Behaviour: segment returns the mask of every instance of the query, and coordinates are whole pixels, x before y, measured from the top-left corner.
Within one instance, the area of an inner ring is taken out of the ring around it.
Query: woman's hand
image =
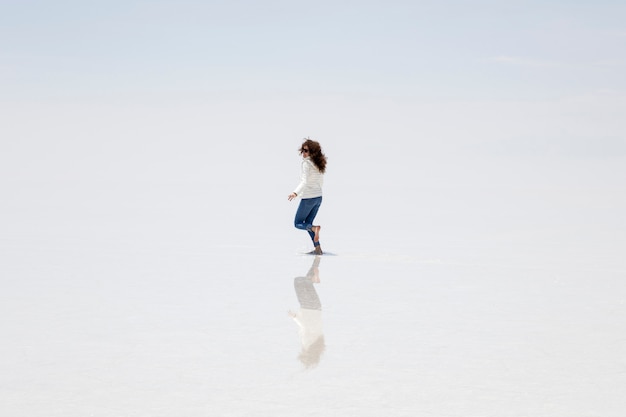
[[[290,201],[297,197],[297,194],[295,192],[291,192],[293,193],[289,194],[288,199]]]

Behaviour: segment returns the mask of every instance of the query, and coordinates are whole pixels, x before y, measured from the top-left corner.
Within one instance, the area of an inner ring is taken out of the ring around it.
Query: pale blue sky
[[[349,181],[360,158],[385,162],[382,173],[372,172],[385,185],[414,188],[416,176],[424,184],[465,181],[474,183],[502,178],[499,158],[542,157],[545,161],[543,172],[524,159],[503,183],[516,178],[541,184],[549,175],[577,182],[623,183],[626,149],[626,4],[622,1],[480,1],[476,2],[342,1],[303,2],[285,1],[0,1],[0,111],[4,119],[0,126],[0,173],[6,178],[143,178],[194,180],[209,178],[221,170],[243,182],[260,157],[253,150],[261,142],[278,179],[293,170],[294,150],[305,135],[318,139],[333,158],[334,176]],[[606,172],[593,167],[557,166],[561,158],[611,159]],[[495,158],[494,166],[474,162],[479,157]],[[480,165],[490,166],[484,177],[475,178]],[[279,187],[292,188],[290,177]]]
[[[623,94],[626,88],[626,3],[615,1],[481,1],[477,2],[343,1],[302,2],[286,1],[56,1],[1,1],[0,6],[0,86],[5,97],[14,98],[97,93],[246,91],[284,93],[361,93],[379,95],[398,95],[436,99],[533,99],[585,94],[599,91]]]

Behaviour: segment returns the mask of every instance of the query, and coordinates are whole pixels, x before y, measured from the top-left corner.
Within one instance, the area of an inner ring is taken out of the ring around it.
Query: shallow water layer
[[[2,298],[2,409],[10,416],[237,416],[260,415],[275,416],[484,415],[618,416],[624,409],[626,330],[626,285],[622,271],[553,266],[489,263],[486,257],[473,264],[465,260],[362,252],[338,252],[320,257],[273,251],[262,247],[210,246],[197,242],[189,247],[119,246],[69,238],[63,241],[3,241],[5,257]]]

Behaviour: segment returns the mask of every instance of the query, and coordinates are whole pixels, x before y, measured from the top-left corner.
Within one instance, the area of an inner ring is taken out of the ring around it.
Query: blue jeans
[[[322,201],[322,197],[309,198],[301,200],[294,220],[294,226],[298,229],[307,231],[313,241],[315,233],[311,231],[312,226]],[[318,246],[320,242],[313,242],[314,246]]]

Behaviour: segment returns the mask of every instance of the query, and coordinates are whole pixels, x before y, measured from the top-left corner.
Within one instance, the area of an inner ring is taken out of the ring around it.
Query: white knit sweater
[[[300,182],[294,191],[298,196],[304,199],[309,198],[313,198],[322,196],[323,175],[315,165],[309,156],[303,159],[301,166],[301,171]]]

